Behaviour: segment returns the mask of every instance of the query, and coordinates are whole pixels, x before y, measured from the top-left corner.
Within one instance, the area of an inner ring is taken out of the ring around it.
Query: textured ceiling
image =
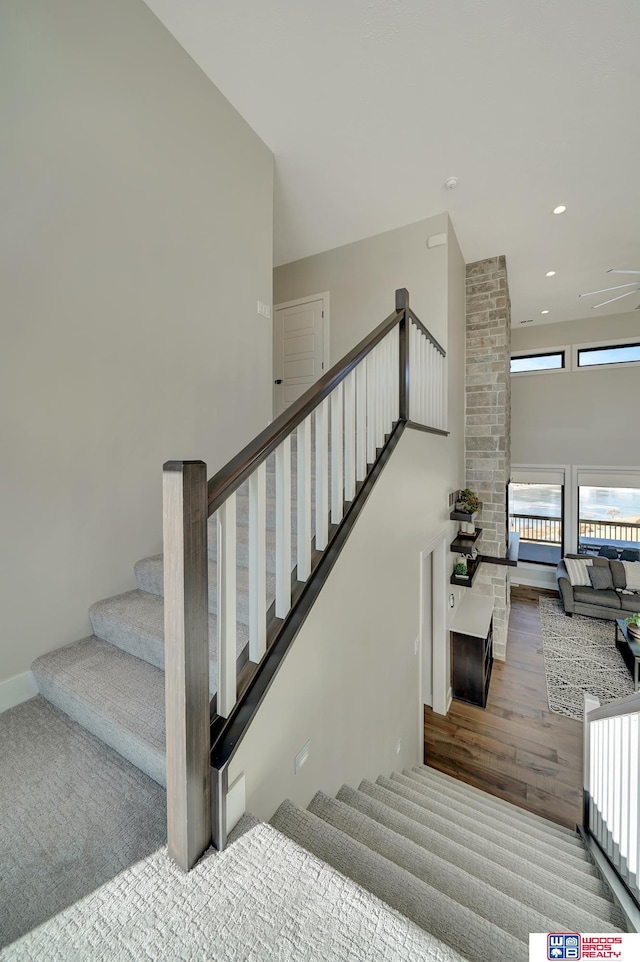
[[[281,264],[448,210],[467,262],[500,253],[507,255],[514,325],[529,317],[540,323],[633,309],[640,301],[640,292],[594,313],[589,305],[604,298],[578,299],[578,293],[634,280],[606,273],[607,268],[640,268],[640,133],[639,0],[269,0],[145,0],[158,17],[272,150],[276,157],[275,264]],[[455,191],[444,189],[445,178],[454,175],[461,181]],[[550,213],[560,203],[569,209],[559,217]]]

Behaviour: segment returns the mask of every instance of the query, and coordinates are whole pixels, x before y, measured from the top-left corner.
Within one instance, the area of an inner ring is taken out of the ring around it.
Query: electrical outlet
[[[271,310],[270,306],[258,300],[257,305],[257,311],[258,315],[262,316],[268,319],[272,318],[271,317]]]

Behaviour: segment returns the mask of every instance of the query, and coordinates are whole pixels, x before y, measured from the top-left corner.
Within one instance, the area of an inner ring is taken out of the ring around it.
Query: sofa
[[[627,572],[629,572],[629,585],[635,585],[639,583],[634,566],[638,565],[638,572],[640,576],[640,562],[623,562],[602,557],[587,558],[583,555],[567,555],[567,559],[575,559],[587,565],[609,569],[610,579],[606,571],[598,572],[588,578],[589,584],[572,584],[565,559],[561,560],[557,568],[557,579],[558,589],[566,615],[571,616],[575,613],[583,615],[612,620],[628,617],[632,612],[640,612],[640,590],[631,591],[627,586]],[[611,588],[597,588],[593,586],[593,580],[613,583]],[[627,565],[634,565],[633,569],[629,569]]]

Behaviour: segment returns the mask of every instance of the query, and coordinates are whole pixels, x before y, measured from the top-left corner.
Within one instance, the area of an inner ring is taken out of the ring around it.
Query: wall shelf
[[[450,513],[450,519],[460,521],[473,522],[478,512],[469,513],[453,510]],[[480,511],[482,506],[480,506]]]
[[[481,564],[481,559],[479,558],[474,561],[468,559],[467,568],[470,577],[463,578],[453,573],[450,577],[450,584],[468,588],[472,587]]]
[[[467,534],[458,533],[455,539],[450,546],[450,550],[454,552],[463,553],[470,548],[479,538],[482,532],[482,528],[476,528],[474,534],[465,535]]]

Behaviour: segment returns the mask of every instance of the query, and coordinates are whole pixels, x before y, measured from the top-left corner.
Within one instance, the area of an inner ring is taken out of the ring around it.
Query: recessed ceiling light
[[[556,271],[552,270],[547,272],[546,272],[545,276],[547,277],[551,277],[556,275]]]
[[[452,176],[446,179],[444,184],[445,188],[450,189],[454,189],[459,185],[459,180],[456,176]]]
[[[567,209],[568,208],[564,205],[559,205],[554,208],[553,211],[554,214],[560,214],[564,213]]]
[[[541,314],[545,315],[550,313],[549,309],[543,309],[545,310],[541,310]]]

